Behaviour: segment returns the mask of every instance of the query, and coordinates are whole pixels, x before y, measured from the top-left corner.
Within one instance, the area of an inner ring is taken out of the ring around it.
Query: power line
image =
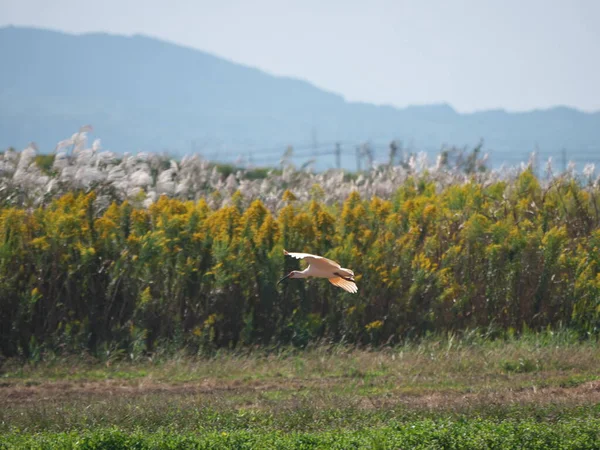
[[[247,148],[243,149],[223,149],[228,154],[246,154],[251,151],[254,154],[262,155],[275,154],[279,153],[281,154],[285,152],[287,147],[291,147],[295,150],[307,150],[311,149],[314,150],[327,147],[329,148],[333,147],[337,143],[344,143],[344,141],[329,141],[327,142],[323,142],[316,145],[313,143],[297,144],[299,145],[290,144],[274,147],[263,148],[259,147],[255,149],[251,149]]]
[[[460,147],[456,146],[448,147],[427,147],[415,148],[411,145],[407,148],[402,145],[402,141],[394,140],[387,142],[367,140],[359,141],[337,141],[317,142],[316,131],[312,133],[312,142],[251,149],[250,148],[222,151],[213,155],[212,160],[226,161],[238,164],[277,166],[285,159],[293,161],[304,159],[312,159],[316,161],[325,157],[333,167],[342,168],[342,156],[350,156],[354,154],[356,161],[356,169],[361,171],[364,159],[368,159],[369,166],[375,163],[383,163],[394,164],[397,157],[403,160],[410,155],[426,154],[430,157],[439,154],[445,150],[455,149],[466,153],[470,152],[468,146]],[[524,148],[518,149],[495,149],[491,148],[486,151],[496,161],[503,160],[507,162],[522,159],[522,155],[535,153],[540,157],[554,156],[559,162],[561,154],[565,166],[566,154],[565,149]],[[574,162],[581,162],[583,157],[578,156],[593,153],[594,149],[569,150],[570,155],[577,156]],[[600,158],[587,158],[587,162],[597,162]],[[289,148],[291,154],[285,155]]]

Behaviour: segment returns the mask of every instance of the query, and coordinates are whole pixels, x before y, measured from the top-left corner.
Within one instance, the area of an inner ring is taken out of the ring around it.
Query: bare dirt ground
[[[348,417],[355,413],[382,418],[402,414],[430,416],[459,414],[468,417],[514,417],[580,415],[594,415],[600,413],[600,352],[595,344],[565,343],[554,337],[550,342],[522,341],[501,344],[485,342],[479,345],[463,345],[434,342],[379,351],[339,348],[318,348],[300,353],[255,355],[223,354],[214,358],[178,358],[161,361],[85,361],[68,358],[34,364],[6,364],[0,378],[0,428],[14,426],[42,429],[68,429],[75,426],[148,423],[152,427],[182,422],[190,427],[213,420],[208,412],[205,418],[203,411],[215,411],[215,417],[257,413],[268,424],[272,414],[290,414],[292,423],[300,417]],[[340,415],[334,411],[347,411]]]
[[[43,400],[58,400],[84,396],[92,397],[97,396],[127,396],[132,397],[158,394],[171,395],[200,395],[205,394],[258,392],[282,390],[297,390],[309,388],[317,383],[304,380],[285,380],[285,382],[279,382],[255,380],[247,381],[235,380],[231,381],[217,380],[206,380],[199,382],[178,383],[174,384],[149,380],[124,381],[120,380],[108,380],[104,381],[60,381],[23,384],[0,384],[0,402],[35,402]],[[325,380],[319,380],[318,384],[322,387],[329,383]]]
[[[10,383],[0,383],[0,404],[11,406],[41,403],[61,403],[85,399],[90,401],[115,398],[135,400],[142,397],[157,396],[165,400],[185,397],[199,399],[203,397],[208,399],[219,397],[244,398],[243,405],[248,407],[248,398],[255,407],[260,407],[266,394],[284,394],[283,403],[287,394],[292,397],[297,393],[308,393],[320,402],[327,401],[323,398],[337,395],[348,398],[349,394],[344,389],[351,380],[332,377],[316,379],[254,380],[247,381],[235,380],[208,379],[194,382],[174,383],[160,382],[148,379],[141,379],[133,381],[116,380],[94,381],[48,381],[22,384]],[[565,387],[504,387],[492,389],[480,388],[476,393],[443,389],[425,389],[407,392],[393,387],[374,393],[352,394],[357,406],[366,409],[392,407],[396,405],[420,409],[458,409],[478,405],[528,405],[542,406],[551,404],[578,405],[600,404],[600,381],[589,381],[575,386]],[[355,387],[360,388],[365,383],[358,383]]]

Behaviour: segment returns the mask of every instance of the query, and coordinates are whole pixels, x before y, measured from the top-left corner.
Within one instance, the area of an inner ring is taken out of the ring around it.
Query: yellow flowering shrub
[[[82,193],[71,192],[35,209],[0,206],[0,353],[8,356],[31,353],[30,342],[52,349],[100,351],[106,345],[152,351],[159,345],[175,345],[195,352],[212,347],[259,344],[290,343],[301,346],[319,338],[372,343],[393,342],[405,336],[493,325],[505,330],[569,326],[584,334],[598,332],[600,321],[600,188],[560,179],[544,189],[532,171],[525,171],[513,179],[484,184],[475,181],[441,187],[424,176],[407,178],[390,198],[364,198],[355,190],[340,204],[325,204],[323,187],[314,184],[308,197],[287,190],[282,194],[280,210],[274,211],[259,199],[246,202],[238,191],[220,208],[210,208],[208,199],[182,200],[162,196],[147,209],[138,202],[113,202],[100,209],[94,192]],[[359,292],[353,296],[322,280],[289,280],[277,286],[283,274],[306,267],[304,262],[284,257],[283,249],[327,256],[355,271]]]

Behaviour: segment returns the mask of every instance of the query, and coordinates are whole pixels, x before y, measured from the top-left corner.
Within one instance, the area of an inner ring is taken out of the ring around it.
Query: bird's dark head
[[[281,279],[279,280],[277,284],[278,284],[287,279],[300,278],[296,275],[300,272],[298,271],[292,271],[289,273]]]

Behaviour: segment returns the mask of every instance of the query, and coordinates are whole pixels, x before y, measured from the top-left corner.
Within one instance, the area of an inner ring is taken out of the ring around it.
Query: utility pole
[[[390,148],[389,161],[388,165],[391,167],[395,164],[394,163],[397,153],[398,149],[398,147],[395,140],[392,140],[389,147]]]
[[[336,161],[336,165],[338,169],[341,169],[341,147],[339,142],[337,143],[336,144],[335,153]]]
[[[357,168],[357,172],[360,172],[361,170],[361,157],[362,157],[361,153],[361,149],[360,145],[357,145],[356,148],[356,156]]]
[[[369,164],[368,170],[371,170],[373,166],[374,158],[374,154],[372,149],[369,143],[367,141],[363,146],[363,153],[367,156]]]

